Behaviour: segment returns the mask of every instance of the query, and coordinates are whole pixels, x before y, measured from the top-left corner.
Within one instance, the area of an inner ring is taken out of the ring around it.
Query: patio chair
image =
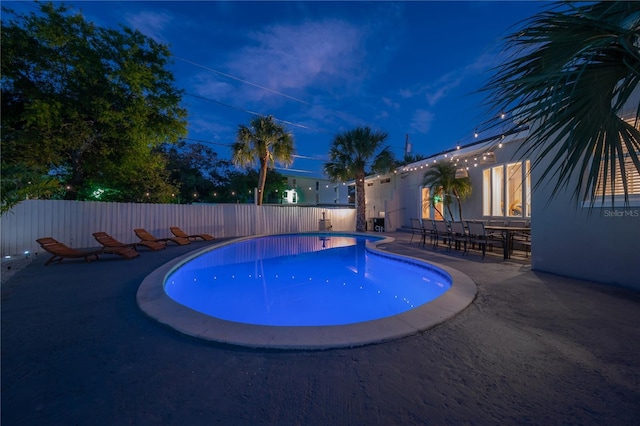
[[[426,232],[420,219],[414,218],[410,218],[412,235],[411,236],[410,243],[411,245],[414,235],[418,235],[420,236],[420,240],[424,246],[425,242],[426,236]]]
[[[111,236],[105,232],[96,232],[92,234],[96,240],[105,248],[131,248],[137,251],[137,246],[140,245],[144,246],[154,251],[160,250],[166,248],[166,242],[145,241],[141,241],[136,243],[123,243],[115,239]]]
[[[450,239],[450,231],[449,226],[447,222],[443,220],[434,220],[435,226],[435,234],[433,240],[433,248],[436,250],[440,240],[442,240],[444,244],[447,244]]]
[[[134,233],[142,240],[140,241],[162,242],[167,243],[171,241],[179,245],[185,245],[190,244],[190,240],[186,238],[177,237],[159,238],[155,237],[143,228],[134,229]]]
[[[473,247],[476,243],[482,251],[482,259],[484,259],[486,254],[486,248],[489,243],[490,245],[490,240],[486,233],[483,222],[467,222],[467,227],[469,231],[468,242],[469,240],[469,246]]]
[[[455,249],[459,251],[462,247],[462,243],[464,243],[464,253],[468,252],[467,251],[468,237],[465,225],[461,222],[451,222],[450,225],[451,227],[449,245],[450,250],[453,243]]]
[[[214,237],[208,234],[204,233],[196,234],[192,234],[190,235],[186,233],[178,227],[170,227],[170,230],[176,237],[185,238],[192,240],[202,239],[204,241],[211,241],[215,239]]]
[[[98,255],[104,253],[103,249],[95,250],[88,250],[88,251],[71,248],[51,237],[44,237],[36,240],[44,250],[53,255],[50,259],[46,261],[45,266],[54,261],[60,262],[66,258],[84,258],[86,262],[89,262],[91,257],[98,259]]]

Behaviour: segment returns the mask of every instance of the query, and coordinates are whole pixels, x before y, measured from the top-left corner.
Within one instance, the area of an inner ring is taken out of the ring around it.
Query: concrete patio
[[[468,274],[477,284],[478,296],[469,307],[451,320],[425,332],[394,341],[354,348],[319,351],[256,350],[201,341],[164,327],[142,313],[136,303],[136,293],[143,278],[169,260],[210,243],[194,243],[157,252],[143,251],[138,258],[128,261],[107,255],[92,263],[70,260],[44,267],[47,256],[42,254],[2,285],[2,425],[212,425],[276,425],[545,424],[632,425],[640,422],[640,292],[530,271],[526,258],[504,261],[498,253],[490,254],[483,262],[477,253],[467,256],[419,247],[406,233],[392,233],[396,241],[386,246],[389,251],[440,263]]]

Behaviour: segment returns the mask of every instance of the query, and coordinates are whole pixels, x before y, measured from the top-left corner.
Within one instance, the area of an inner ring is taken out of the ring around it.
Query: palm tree
[[[458,206],[459,220],[462,221],[462,203],[471,193],[472,189],[469,177],[456,178],[456,165],[450,162],[441,162],[430,166],[424,176],[423,185],[428,186],[432,195],[430,202],[435,205],[434,197],[441,196],[443,204],[446,207],[452,221],[455,219],[451,210],[451,204],[455,198]]]
[[[253,119],[248,126],[240,125],[238,129],[236,141],[232,146],[232,162],[238,166],[249,166],[257,163],[259,167],[258,192],[257,204],[262,205],[267,174],[267,170],[277,162],[287,166],[293,162],[294,146],[293,136],[282,126],[276,123],[272,116],[260,116]]]
[[[324,166],[324,171],[332,180],[339,181],[355,180],[356,192],[356,204],[357,208],[356,231],[360,232],[365,231],[366,219],[364,178],[369,173],[385,173],[391,170],[395,164],[395,158],[389,147],[383,145],[388,136],[385,132],[373,131],[368,127],[358,127],[335,136],[329,151],[329,160]]]
[[[623,111],[635,98],[640,81],[640,2],[614,2],[604,1],[595,3],[561,2],[525,21],[523,29],[507,37],[506,43],[513,56],[497,68],[496,73],[482,90],[489,92],[488,103],[494,111],[500,110],[512,116],[515,122],[528,122],[532,129],[520,150],[523,156],[538,155],[532,166],[537,167],[545,157],[550,160],[542,173],[539,183],[548,178],[556,179],[552,197],[559,193],[577,173],[577,185],[572,194],[576,201],[590,199],[593,207],[595,190],[601,187],[604,201],[606,187],[612,188],[616,176],[622,177],[625,203],[628,203],[628,188],[625,176],[634,169],[640,173],[640,104],[632,104],[635,116],[631,123],[621,118]],[[624,157],[629,157],[632,164],[627,162],[625,171]]]

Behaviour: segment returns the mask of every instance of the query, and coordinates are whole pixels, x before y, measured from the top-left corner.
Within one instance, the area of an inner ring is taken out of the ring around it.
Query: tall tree
[[[170,178],[173,185],[179,189],[179,203],[196,201],[214,202],[217,198],[216,194],[224,187],[229,185],[228,174],[231,163],[226,160],[221,160],[213,149],[201,143],[188,143],[182,141],[175,145],[165,144],[158,148],[166,158]]]
[[[24,166],[44,173],[52,171],[60,174],[67,190],[67,198],[74,199],[94,185],[117,187],[115,192],[131,200],[161,200],[174,190],[167,184],[163,158],[152,149],[162,143],[173,143],[186,134],[186,111],[180,107],[181,92],[175,88],[173,75],[167,68],[171,57],[168,48],[136,31],[123,27],[119,31],[100,27],[88,21],[79,13],[72,14],[66,6],[55,6],[51,3],[40,5],[40,12],[21,16],[3,8],[5,16],[14,16],[13,20],[2,22],[1,80],[2,84],[2,129],[3,161]]]
[[[3,162],[1,166],[3,170],[0,179],[0,215],[5,213],[25,199],[34,198],[50,198],[59,194],[62,189],[58,180],[46,174],[40,174],[31,169],[26,168],[20,165],[8,165]]]
[[[276,123],[272,116],[260,116],[252,119],[249,125],[239,125],[236,142],[232,146],[232,160],[235,165],[244,167],[257,164],[259,168],[258,193],[257,201],[258,205],[262,205],[268,169],[279,163],[288,166],[293,162],[294,146],[294,138],[283,126]]]
[[[385,173],[391,170],[397,162],[389,147],[384,144],[388,136],[384,131],[374,131],[368,127],[358,127],[335,136],[329,151],[329,160],[324,166],[324,171],[332,180],[339,181],[355,180],[357,213],[356,220],[356,231],[361,232],[366,229],[366,212],[364,179],[368,173]]]
[[[455,220],[451,208],[451,204],[455,198],[458,208],[459,218],[460,222],[463,218],[462,213],[462,202],[471,194],[472,188],[469,177],[456,178],[456,165],[446,161],[429,166],[424,175],[423,185],[430,187],[431,198],[433,201],[435,196],[441,196],[443,204],[446,208],[450,216],[451,220]],[[434,204],[436,202],[430,201]]]
[[[558,2],[523,23],[523,28],[506,38],[507,49],[514,55],[498,67],[495,74],[483,89],[489,92],[489,105],[512,116],[515,122],[528,122],[532,127],[520,151],[525,156],[535,153],[534,168],[547,159],[549,165],[543,169],[541,181],[547,178],[554,178],[556,183],[552,195],[567,187],[571,180],[577,176],[577,187],[572,190],[576,201],[596,200],[595,192],[598,187],[602,188],[602,201],[605,201],[605,189],[613,187],[616,177],[622,177],[625,204],[629,191],[625,177],[631,171],[640,172],[640,103],[632,105],[635,115],[630,122],[622,118],[622,111],[636,98],[640,80],[640,2]],[[624,161],[626,156],[630,157],[632,170],[627,170],[630,164]]]

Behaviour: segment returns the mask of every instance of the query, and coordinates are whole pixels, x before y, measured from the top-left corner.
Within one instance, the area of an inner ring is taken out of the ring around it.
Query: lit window
[[[523,180],[521,163],[507,164],[506,198],[506,204],[508,207],[506,214],[508,216],[514,216],[521,217],[523,216],[522,195],[522,186]]]
[[[531,179],[530,166],[530,162],[528,159],[525,163],[526,170],[525,168],[525,199],[526,201],[525,216],[531,217]]]
[[[430,190],[428,187],[425,187],[421,188],[421,203],[422,219],[430,219],[431,215],[431,207],[429,198]]]
[[[504,216],[504,212],[503,191],[504,184],[503,180],[504,178],[504,166],[492,167],[492,170],[492,214],[494,216]]]
[[[482,187],[483,191],[482,198],[482,211],[484,216],[531,217],[531,190],[530,163],[528,159],[524,164],[522,162],[506,164],[483,170],[483,176]],[[524,205],[522,200],[525,200]]]
[[[483,216],[491,216],[491,169],[484,169],[483,172]]]

